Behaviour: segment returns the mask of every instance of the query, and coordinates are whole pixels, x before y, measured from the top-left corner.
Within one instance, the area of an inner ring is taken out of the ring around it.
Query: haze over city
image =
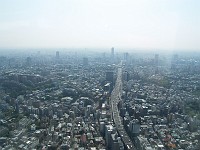
[[[22,0],[7,0],[0,2],[0,48],[68,48],[107,48],[108,50],[113,46],[119,49],[141,49],[174,50],[193,50],[198,51],[200,48],[200,42],[198,41],[200,38],[200,10],[200,1],[196,0],[128,0],[123,1],[121,0],[61,0],[57,1],[51,0],[36,0],[32,1]]]
[[[200,24],[200,0],[194,0],[4,0],[0,0],[0,150],[200,150]]]

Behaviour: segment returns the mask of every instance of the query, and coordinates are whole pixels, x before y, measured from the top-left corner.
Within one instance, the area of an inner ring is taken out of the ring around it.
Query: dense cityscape
[[[117,50],[117,48],[112,48],[104,52],[90,51],[74,51],[54,50],[50,53],[38,50],[28,53],[2,53],[0,56],[0,150],[25,150],[29,149],[48,150],[139,150],[200,150],[200,102],[199,98],[200,94],[200,58],[197,53],[156,53],[122,52]]]

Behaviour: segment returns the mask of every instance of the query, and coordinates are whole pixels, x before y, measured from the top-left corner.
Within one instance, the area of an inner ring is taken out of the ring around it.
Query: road
[[[118,133],[119,134],[121,138],[123,143],[124,143],[125,149],[131,150],[135,150],[135,148],[130,138],[126,132],[122,123],[121,117],[120,117],[118,108],[117,106],[119,101],[121,101],[122,87],[122,63],[121,63],[118,68],[117,78],[114,89],[113,90],[111,94],[111,105],[112,119],[117,129]]]

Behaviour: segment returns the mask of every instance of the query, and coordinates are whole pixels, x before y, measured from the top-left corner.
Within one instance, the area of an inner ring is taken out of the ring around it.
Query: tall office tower
[[[114,47],[112,47],[111,50],[111,57],[114,58]]]
[[[108,81],[112,83],[113,83],[114,77],[114,72],[112,71],[107,71],[106,74],[106,81]]]
[[[171,69],[176,69],[177,67],[176,68],[178,61],[178,54],[174,54],[176,55],[173,55],[171,62]]]
[[[26,60],[26,64],[27,66],[31,66],[32,61],[31,57],[27,57]]]
[[[140,124],[138,119],[132,119],[134,120],[130,121],[129,126],[129,130],[134,137],[138,136],[140,131]]]
[[[125,53],[124,54],[124,60],[128,61],[129,55],[129,53],[127,52]]]
[[[59,57],[59,51],[56,51],[56,59],[59,59],[60,55]]]
[[[116,133],[111,134],[111,140],[110,145],[111,145],[110,149],[113,150],[124,150],[124,147],[120,137],[118,137],[117,131]]]
[[[113,126],[111,125],[106,125],[105,128],[105,137],[106,145],[108,149],[111,149],[111,134],[116,132],[113,131],[115,130]]]
[[[88,59],[89,58],[85,57],[83,59],[83,66],[88,66]]]
[[[128,81],[130,77],[130,75],[128,71],[125,71],[123,74],[123,80]]]
[[[154,66],[155,64],[155,74],[158,74],[159,70],[158,68],[159,64],[159,55],[157,54],[155,54],[154,64],[155,62]]]

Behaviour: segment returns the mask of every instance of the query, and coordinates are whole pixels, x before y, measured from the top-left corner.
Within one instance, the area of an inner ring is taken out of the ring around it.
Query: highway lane
[[[136,149],[133,144],[130,138],[126,132],[122,123],[121,116],[120,118],[118,107],[117,107],[120,100],[121,102],[122,88],[122,62],[118,68],[117,78],[114,89],[113,90],[111,94],[111,99],[110,97],[111,103],[111,109],[112,115],[112,119],[117,129],[118,133],[120,136],[124,144],[125,148],[126,149],[130,150],[134,150]]]

